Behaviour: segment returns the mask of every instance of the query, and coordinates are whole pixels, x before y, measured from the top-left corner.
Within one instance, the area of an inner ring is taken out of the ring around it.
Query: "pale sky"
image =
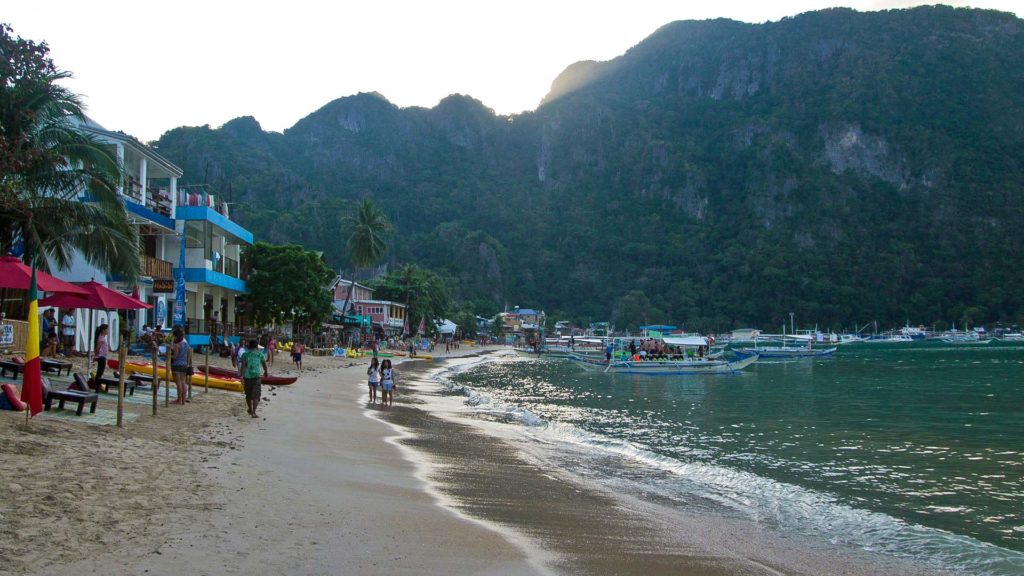
[[[923,2],[892,0],[837,0],[840,4],[811,0],[693,2],[680,0],[517,0],[405,0],[234,2],[222,0],[159,2],[132,0],[3,0],[0,21],[12,25],[15,35],[49,44],[54,63],[75,75],[66,85],[83,96],[89,116],[109,129],[122,131],[148,142],[173,127],[209,124],[215,128],[238,116],[253,115],[266,130],[282,131],[334,99],[375,90],[397,105],[433,107],[445,96],[456,93],[472,96],[502,115],[535,109],[557,75],[574,61],[613,59],[670,21],[724,17],[749,22],[762,22],[836,5],[865,10],[914,6]],[[997,9],[1022,15],[1022,0],[978,0],[949,4]]]

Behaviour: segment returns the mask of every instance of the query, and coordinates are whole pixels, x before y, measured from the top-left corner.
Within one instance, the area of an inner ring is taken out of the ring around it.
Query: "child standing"
[[[377,395],[377,390],[380,380],[379,367],[377,358],[373,358],[367,371],[368,379],[369,395],[371,404],[375,403]],[[382,396],[382,402],[383,400],[383,394]]]
[[[397,377],[393,370],[390,359],[384,359],[381,365],[380,371],[382,391],[381,398],[382,405],[392,406],[393,401],[393,390],[396,386]]]

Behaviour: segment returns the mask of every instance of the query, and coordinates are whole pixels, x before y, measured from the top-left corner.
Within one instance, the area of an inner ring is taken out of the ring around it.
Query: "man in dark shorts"
[[[249,415],[253,418],[257,418],[256,410],[261,400],[261,377],[268,372],[265,354],[260,352],[257,340],[251,338],[247,344],[247,348],[241,357],[240,373],[242,372],[245,395]]]

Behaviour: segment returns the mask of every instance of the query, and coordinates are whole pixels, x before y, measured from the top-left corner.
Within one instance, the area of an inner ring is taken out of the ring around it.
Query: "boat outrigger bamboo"
[[[779,335],[755,335],[755,347],[737,348],[732,351],[741,358],[752,356],[758,356],[763,359],[789,359],[823,357],[830,356],[838,349],[834,346],[826,348],[813,348],[814,336],[806,335],[783,334]],[[770,345],[764,345],[763,341],[767,341]]]
[[[754,355],[735,361],[729,361],[701,354],[710,348],[709,339],[703,336],[683,336],[681,337],[666,337],[662,339],[666,345],[678,348],[682,353],[645,358],[635,357],[626,357],[609,361],[588,356],[574,354],[568,357],[585,368],[609,373],[663,375],[701,374],[726,374],[738,372],[757,361],[759,356]]]

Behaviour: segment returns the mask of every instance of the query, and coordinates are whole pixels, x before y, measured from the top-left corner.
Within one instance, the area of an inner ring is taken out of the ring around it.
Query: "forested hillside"
[[[740,324],[777,325],[793,311],[801,320],[835,328],[876,320],[885,323],[1022,322],[1024,313],[1024,21],[1006,13],[939,7],[869,13],[834,8],[756,26],[727,20],[670,23],[612,62],[580,62],[567,67],[536,112],[500,117],[469,96],[453,95],[431,109],[395,107],[379,94],[361,94],[332,101],[281,134],[264,132],[254,118],[238,118],[220,128],[179,128],[166,133],[158,143],[161,153],[185,168],[186,181],[208,183],[237,202],[233,215],[264,241],[296,241],[325,252],[332,266],[346,268],[340,221],[358,198],[370,197],[384,208],[398,229],[390,262],[419,262],[455,280],[458,297],[477,303],[481,314],[519,303],[583,321],[611,318],[621,324],[675,322],[702,329],[723,329]]]

